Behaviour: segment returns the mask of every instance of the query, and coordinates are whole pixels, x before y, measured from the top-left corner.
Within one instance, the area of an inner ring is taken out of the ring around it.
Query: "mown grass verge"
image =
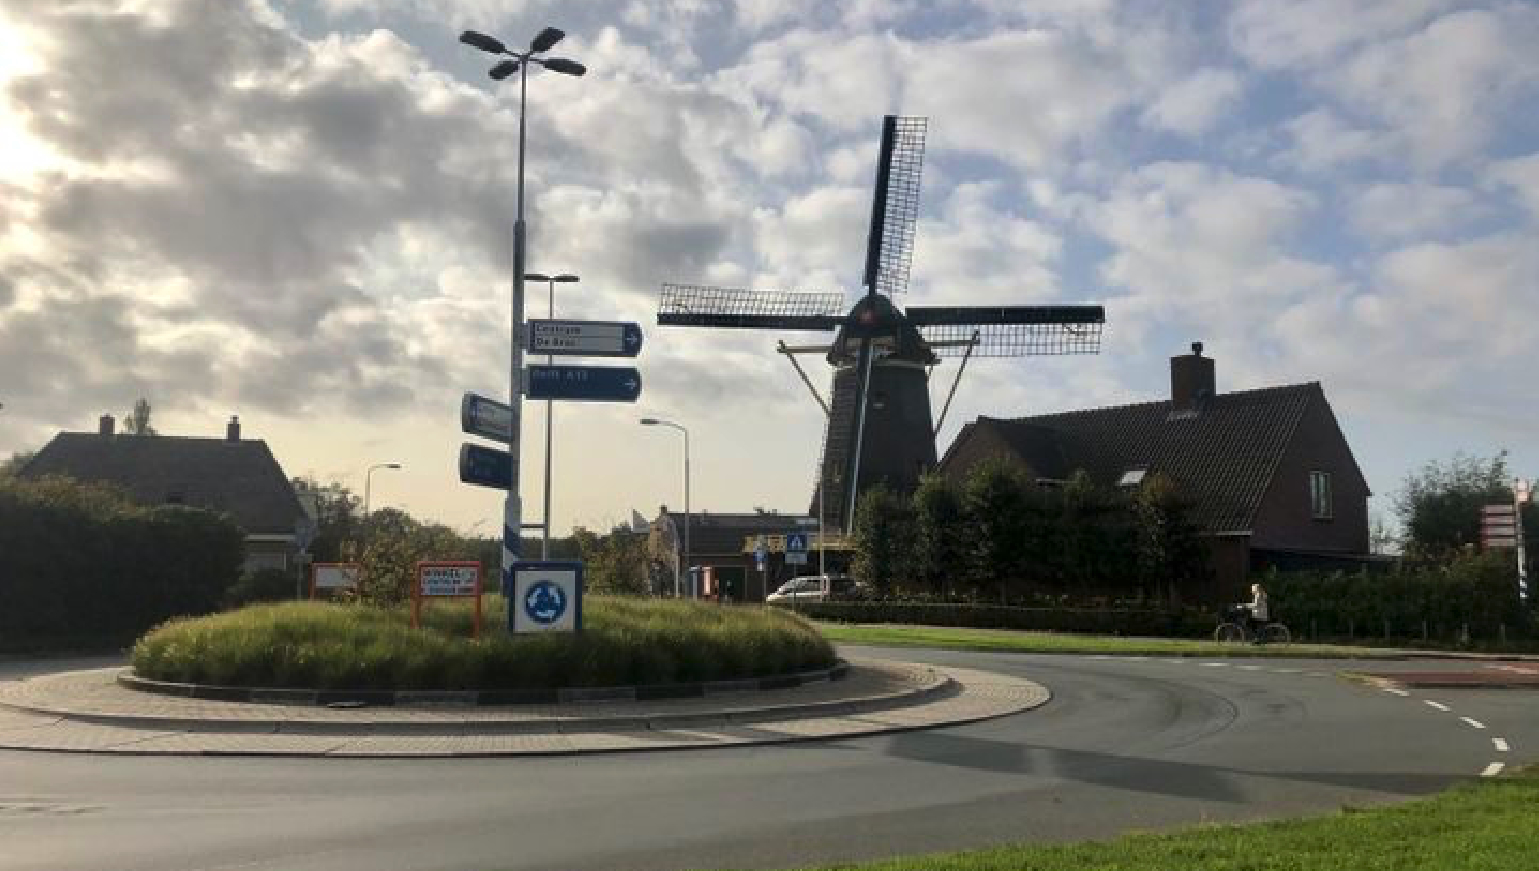
[[[1246,825],[1208,826],[1162,834],[1136,833],[1112,841],[1055,846],[1015,846],[959,853],[908,857],[870,863],[830,866],[819,871],[1077,871],[1391,871],[1493,871],[1535,867],[1534,807],[1539,807],[1539,776],[1531,772],[1462,785],[1432,798],[1398,805],[1343,811],[1327,817]]]
[[[701,603],[590,597],[584,602],[584,631],[577,635],[509,636],[506,632],[506,602],[499,596],[488,596],[482,639],[470,641],[470,603],[435,603],[425,614],[421,629],[411,629],[407,610],[310,602],[255,606],[208,617],[173,620],[151,631],[134,645],[131,661],[137,675],[154,680],[236,686],[331,689],[533,689],[660,684],[755,677],[830,666],[835,660],[833,649],[806,620],[774,610],[723,607]]]
[[[1025,631],[890,624],[862,624],[818,622],[814,626],[830,641],[854,644],[953,648],[957,649],[1033,653],[1153,655],[1164,656],[1322,658],[1383,658],[1395,656],[1393,651],[1335,645],[1299,644],[1269,645],[1233,644],[1180,639],[1136,638]]]

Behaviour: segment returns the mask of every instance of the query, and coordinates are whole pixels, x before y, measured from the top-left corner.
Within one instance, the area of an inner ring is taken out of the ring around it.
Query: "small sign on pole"
[[[357,590],[360,573],[360,565],[353,563],[313,563],[311,567],[310,599],[316,599],[318,591]]]
[[[807,564],[808,536],[803,532],[795,532],[785,535],[785,560],[788,565],[803,565]]]
[[[413,589],[412,628],[419,628],[422,602],[427,598],[454,598],[473,597],[475,601],[472,638],[478,638],[481,621],[481,567],[478,561],[422,561],[417,564],[417,582]]]
[[[514,563],[512,571],[512,589],[506,591],[508,599],[509,631],[514,634],[539,633],[582,632],[583,564],[578,561],[526,561]]]

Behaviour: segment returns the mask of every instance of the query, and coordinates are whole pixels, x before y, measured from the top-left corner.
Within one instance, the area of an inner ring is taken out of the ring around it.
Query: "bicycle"
[[[1244,609],[1229,609],[1224,615],[1214,633],[1215,642],[1229,643],[1255,640],[1249,628],[1248,612]],[[1291,643],[1291,633],[1288,627],[1279,621],[1270,621],[1262,624],[1260,631],[1260,643]]]

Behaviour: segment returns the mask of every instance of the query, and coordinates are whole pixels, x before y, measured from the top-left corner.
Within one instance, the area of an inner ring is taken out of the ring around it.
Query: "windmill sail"
[[[696,285],[664,284],[657,318],[659,325],[669,325],[798,330],[833,330],[842,321],[843,295],[838,292],[753,291],[744,289]]]
[[[905,313],[939,357],[958,357],[971,350],[972,356],[1003,357],[1099,353],[1105,315],[1103,307],[1091,305],[1054,306],[950,307],[909,307]]]
[[[863,282],[869,293],[895,294],[905,291],[908,286],[918,212],[927,119],[922,117],[885,116],[868,239],[868,249]]]

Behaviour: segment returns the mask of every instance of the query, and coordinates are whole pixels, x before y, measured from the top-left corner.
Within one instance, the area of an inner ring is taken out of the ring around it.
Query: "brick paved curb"
[[[1046,704],[1052,697],[1046,688],[1030,680],[968,669],[885,663],[854,666],[849,683],[880,685],[871,675],[923,683],[917,691],[854,699],[831,698],[843,683],[802,690],[779,691],[782,696],[807,691],[827,697],[813,704],[734,708],[728,705],[706,707],[710,699],[609,704],[610,711],[626,705],[654,707],[638,716],[581,719],[522,714],[524,723],[469,723],[465,720],[497,713],[484,708],[466,708],[460,716],[441,711],[391,709],[420,718],[416,723],[397,723],[398,732],[381,731],[369,711],[319,709],[336,720],[328,723],[267,722],[268,731],[243,731],[230,721],[205,720],[179,727],[173,720],[147,719],[142,727],[122,720],[97,722],[94,716],[28,713],[15,703],[25,684],[0,684],[0,749],[162,756],[259,756],[373,758],[439,758],[574,754],[737,747],[855,737],[962,724],[1024,712]],[[92,671],[49,676],[67,679],[93,676]],[[222,703],[181,701],[220,708]],[[691,709],[670,714],[669,705]],[[116,687],[104,674],[100,685]],[[517,729],[486,729],[487,724]]]
[[[632,686],[535,689],[492,689],[447,691],[343,689],[322,690],[228,686],[149,680],[125,671],[116,676],[117,683],[134,690],[188,698],[219,701],[318,706],[344,705],[461,707],[484,706],[546,705],[596,701],[638,701],[705,697],[724,693],[789,689],[812,683],[845,679],[850,665],[841,659],[829,668],[747,679]]]

